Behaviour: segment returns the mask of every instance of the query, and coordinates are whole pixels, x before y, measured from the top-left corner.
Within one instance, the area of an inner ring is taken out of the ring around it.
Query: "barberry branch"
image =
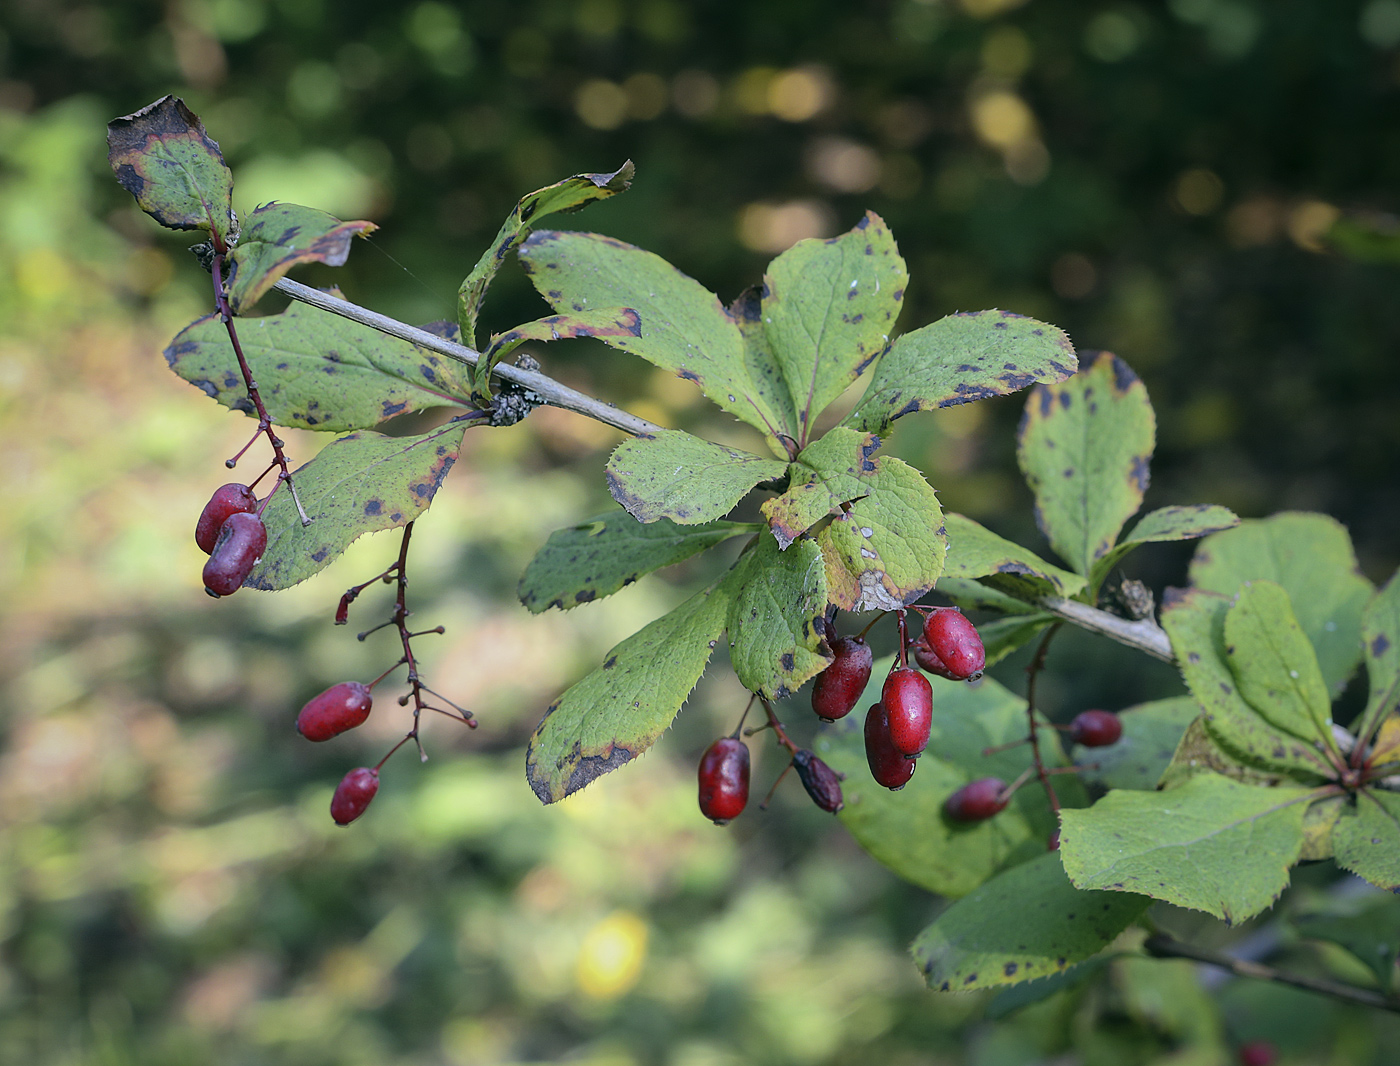
[[[1028,722],[1028,737],[1032,750],[1033,765],[1045,791],[1052,813],[1058,815],[1060,804],[1041,755],[1036,718],[1036,685],[1038,676],[1044,667],[1049,644],[1060,628],[1059,622],[1049,628],[1043,637],[1031,662],[1026,668],[1027,677],[1026,710]]]

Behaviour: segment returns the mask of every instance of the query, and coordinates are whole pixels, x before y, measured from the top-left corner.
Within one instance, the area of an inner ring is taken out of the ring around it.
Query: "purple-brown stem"
[[[1044,667],[1049,644],[1060,627],[1061,623],[1055,623],[1045,633],[1030,664],[1026,667],[1027,677],[1027,708],[1029,740],[1032,750],[1033,763],[1038,777],[1045,791],[1053,814],[1058,815],[1060,805],[1043,760],[1039,744],[1037,723],[1035,718],[1037,677]]]

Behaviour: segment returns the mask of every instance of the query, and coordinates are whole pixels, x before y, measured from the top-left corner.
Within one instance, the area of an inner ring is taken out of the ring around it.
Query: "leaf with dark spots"
[[[635,173],[635,166],[628,160],[614,172],[578,174],[528,194],[520,200],[460,287],[458,295],[458,322],[463,343],[470,347],[475,347],[477,319],[487,290],[506,255],[529,234],[527,223],[536,221],[551,213],[577,210],[589,203],[610,197],[628,189]],[[478,372],[472,383],[478,392],[487,385],[487,376]]]
[[[478,363],[477,380],[484,382],[497,364],[520,345],[529,341],[546,342],[564,339],[591,338],[605,339],[618,336],[641,337],[641,321],[638,312],[630,308],[618,307],[554,315],[518,326],[494,337]]]
[[[646,750],[670,724],[702,674],[724,625],[730,599],[724,582],[700,592],[612,649],[604,665],[573,685],[553,703],[534,733],[527,748],[526,776],[536,794],[545,804],[560,800]]]
[[[1099,587],[1123,557],[1144,543],[1179,541],[1204,537],[1239,525],[1239,518],[1226,508],[1216,505],[1188,505],[1162,508],[1145,515],[1122,540],[1099,556],[1089,574],[1091,587]]]
[[[1064,332],[1030,319],[994,311],[956,313],[899,337],[880,359],[864,397],[842,424],[881,433],[897,418],[913,411],[936,409],[1014,392],[1036,381],[1059,381],[1077,365],[1073,347]],[[1008,375],[1005,369],[1008,363],[1020,372]]]
[[[842,506],[868,495],[870,489],[865,478],[878,469],[873,455],[880,443],[876,436],[840,427],[836,427],[803,450],[788,468],[788,488],[780,495],[764,502],[761,509],[780,547],[785,548],[827,516],[841,513]]]
[[[108,126],[108,158],[120,184],[136,199],[138,206],[164,226],[175,229],[211,230],[216,248],[225,246],[237,225],[231,205],[232,175],[216,142],[209,138],[198,117],[178,97],[166,96],[139,111],[113,120]]]
[[[1361,643],[1364,649],[1369,691],[1367,706],[1355,726],[1360,736],[1373,733],[1394,711],[1400,699],[1400,572],[1396,573],[1366,604],[1361,621]]]
[[[292,474],[300,501],[313,521],[304,527],[286,487],[276,492],[261,515],[268,531],[268,546],[245,584],[260,591],[285,589],[317,573],[360,535],[402,525],[425,513],[438,486],[456,459],[467,423],[455,420],[428,433],[409,437],[392,437],[366,432],[352,433],[331,442],[315,457]],[[444,446],[445,454],[438,454],[437,446]],[[367,506],[377,500],[379,508]]]
[[[379,227],[368,221],[344,222],[325,212],[303,206],[273,202],[257,208],[246,221],[238,244],[228,256],[229,271],[227,280],[229,304],[237,315],[246,312],[294,266],[312,261],[338,267],[347,261],[352,239],[357,236],[364,237]]]
[[[374,516],[380,514],[383,509],[383,504],[381,500],[377,499],[372,499],[367,501],[364,507],[364,514]]]
[[[605,470],[612,497],[641,522],[651,522],[664,517],[685,525],[698,525],[724,516],[758,483],[785,475],[788,464],[713,444],[685,432],[665,430],[652,437],[627,440],[614,451]]]
[[[824,615],[827,604],[827,591],[821,551],[812,540],[801,540],[782,552],[771,537],[760,536],[752,549],[745,553],[724,580],[731,599],[727,622],[731,649],[731,662],[741,683],[749,690],[776,699],[796,688],[827,666],[831,658],[820,651],[822,641],[816,631],[816,619]]]
[[[944,515],[948,545],[948,553],[943,572],[947,578],[969,580],[995,575],[1014,576],[1009,587],[1025,596],[1053,595],[1070,597],[1083,589],[1084,581],[1080,576],[1050,564],[1029,550],[999,536],[965,516],[949,512]]]

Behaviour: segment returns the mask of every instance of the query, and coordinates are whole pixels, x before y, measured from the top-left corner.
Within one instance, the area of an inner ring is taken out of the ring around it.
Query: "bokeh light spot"
[[[648,939],[648,926],[642,918],[629,911],[617,911],[595,925],[585,936],[581,945],[576,966],[576,979],[579,990],[592,999],[613,999],[626,993],[638,982],[645,959]]]

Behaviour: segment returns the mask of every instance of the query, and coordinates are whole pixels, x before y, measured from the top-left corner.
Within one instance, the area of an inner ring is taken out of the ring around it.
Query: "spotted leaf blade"
[[[1062,384],[1037,386],[1029,399],[1018,432],[1018,461],[1035,496],[1037,523],[1053,548],[1078,573],[1089,576],[1095,561],[1110,552],[1124,523],[1139,509],[1148,483],[1149,465],[1155,442],[1155,417],[1144,386],[1127,364],[1106,351]]]
[[[120,184],[134,196],[139,206],[164,226],[175,229],[210,230],[217,243],[225,245],[236,226],[231,201],[233,179],[216,142],[209,138],[199,118],[178,97],[166,96],[134,113],[113,120],[108,126],[109,162]]]
[[[945,518],[949,547],[944,572],[947,578],[965,580],[990,578],[991,587],[1030,598],[1040,595],[1070,596],[1081,590],[1085,583],[1082,577],[1048,563],[1032,552],[992,532],[973,520],[957,513],[948,513]]]
[[[277,315],[243,319],[238,322],[239,341],[272,421],[275,425],[331,432],[370,428],[391,417],[423,408],[467,402],[456,380],[456,368],[445,357],[331,313],[298,302]],[[176,335],[164,353],[171,370],[224,406],[255,416],[225,327],[216,313],[200,318]]]
[[[1247,919],[1271,906],[1288,883],[1290,867],[1298,860],[1304,842],[1303,821],[1312,791],[1304,788],[1257,788],[1211,773],[1191,778],[1182,787],[1162,792],[1112,790],[1090,809],[1063,811],[1060,853],[1069,878],[1077,888],[1139,893],[1183,907],[1201,910],[1232,923]]]
[[[368,221],[344,222],[323,211],[294,204],[271,203],[257,208],[246,220],[238,245],[229,255],[228,297],[231,308],[237,315],[246,312],[294,266],[311,262],[321,262],[334,267],[342,266],[347,261],[352,239],[357,236],[366,237],[379,227]]]
[[[1195,505],[1172,506],[1156,510],[1143,517],[1129,534],[1095,562],[1089,575],[1089,585],[1098,589],[1104,580],[1123,557],[1143,543],[1178,541],[1196,539],[1237,526],[1240,520],[1234,513],[1219,505]]]
[[[529,341],[549,342],[564,339],[641,336],[640,321],[637,311],[627,308],[606,308],[571,314],[554,315],[518,326],[496,337],[478,361],[476,375],[478,380],[484,382],[498,362],[520,345]]]
[[[631,439],[616,448],[605,469],[611,496],[638,520],[648,523],[665,517],[684,525],[702,524],[724,516],[758,483],[784,476],[788,464],[717,445],[684,432],[667,430],[652,437]]]
[[[1393,712],[1400,697],[1400,572],[1396,573],[1383,588],[1372,597],[1365,610],[1362,622],[1362,640],[1370,692],[1368,702],[1358,727],[1359,735],[1369,734]],[[1391,741],[1388,750],[1394,750],[1395,743]]]
[[[853,229],[837,238],[801,240],[768,264],[761,307],[764,332],[788,388],[797,417],[796,436],[801,445],[811,440],[813,423],[822,410],[835,399],[885,350],[893,331],[909,276],[886,223],[869,211]]]
[[[816,620],[823,615],[827,604],[827,588],[821,552],[813,540],[801,540],[782,552],[771,537],[761,536],[725,579],[732,598],[727,621],[733,669],[744,687],[775,700],[789,694],[828,665],[831,660],[818,650],[821,640]]]
[[[1073,374],[1078,366],[1075,350],[1066,334],[1056,327],[1004,310],[956,313],[900,336],[877,364],[864,397],[842,424],[883,435],[891,422],[912,412],[933,410],[1018,391],[1038,382],[1059,382]]]
[[[281,487],[262,515],[268,531],[268,547],[245,584],[260,590],[279,590],[295,585],[325,568],[360,535],[407,524],[424,514],[458,455],[467,423],[453,422],[420,436],[390,437],[368,432],[356,432],[331,442],[316,457],[292,473],[298,496],[312,522],[303,527],[287,487]]]
[[[1369,787],[1356,796],[1354,810],[1345,812],[1334,824],[1332,838],[1337,864],[1381,888],[1394,892],[1400,890],[1400,794]]]
[[[877,461],[872,457],[880,444],[879,438],[840,427],[835,427],[803,450],[788,468],[789,488],[781,495],[765,502],[761,508],[779,545],[784,548],[827,516],[841,513],[841,505],[868,495],[869,487],[864,480],[865,475],[877,470]]]
[[[755,532],[762,527],[744,523],[717,522],[685,527],[663,518],[651,523],[642,523],[623,511],[615,511],[554,532],[527,567],[519,583],[519,599],[531,611],[537,614],[551,607],[567,609],[614,593],[646,573],[680,562],[736,535]]]
[[[1104,949],[1145,911],[1151,901],[1144,895],[1078,890],[1065,875],[1058,853],[1050,852],[1001,873],[949,907],[910,946],[930,988],[942,991],[965,991],[1015,984],[1056,974]]]
[[[700,592],[612,649],[600,667],[572,686],[551,704],[527,745],[526,779],[543,803],[561,800],[641,754],[667,729],[703,673],[725,625],[730,586],[723,582]]]

